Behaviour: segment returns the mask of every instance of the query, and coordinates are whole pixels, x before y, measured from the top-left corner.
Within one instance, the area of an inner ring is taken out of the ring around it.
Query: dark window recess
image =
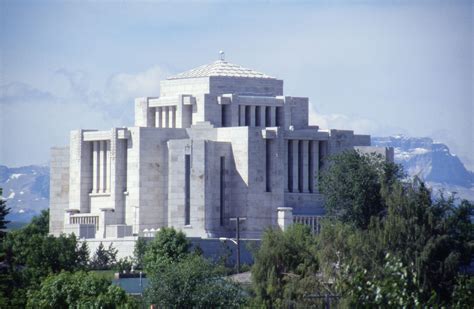
[[[303,176],[303,141],[300,140],[298,143],[298,188],[299,192],[303,192],[303,185],[304,181]]]
[[[222,106],[221,115],[221,123],[222,127],[230,127],[231,125],[229,117],[230,115],[229,116],[230,105],[226,104],[222,105],[220,106]]]
[[[261,106],[256,106],[255,111],[255,123],[257,127],[263,126],[262,125],[260,119],[261,121]]]
[[[271,182],[272,166],[271,157],[272,159],[271,146],[271,140],[267,139],[266,142],[266,170],[265,168],[266,176],[266,192],[271,192]]]
[[[283,108],[279,107],[276,107],[276,113],[275,117],[276,117],[275,121],[275,125],[278,127],[282,126],[282,122],[281,119],[282,115],[281,114],[281,109]]]
[[[269,106],[268,105],[265,109],[265,125],[266,127],[270,127],[271,125],[271,107]]]
[[[245,126],[250,126],[251,122],[251,115],[250,106],[245,106]]]
[[[288,191],[291,192],[293,187],[293,158],[292,145],[293,141],[292,140],[288,140],[288,150],[287,148],[288,154],[288,165],[287,163],[288,169],[288,176],[287,174],[288,180]]]
[[[190,225],[190,155],[185,155],[185,225]]]
[[[220,214],[220,225],[223,226],[224,224],[224,219],[225,199],[225,157],[223,156],[221,157],[220,158],[220,208],[219,206]]]

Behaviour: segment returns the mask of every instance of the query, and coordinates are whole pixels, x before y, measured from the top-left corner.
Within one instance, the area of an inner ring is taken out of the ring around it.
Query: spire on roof
[[[225,61],[225,52],[221,50],[219,52],[219,57],[221,61]]]

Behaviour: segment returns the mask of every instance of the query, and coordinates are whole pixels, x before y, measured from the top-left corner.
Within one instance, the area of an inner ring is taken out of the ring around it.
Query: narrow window
[[[265,125],[266,127],[270,127],[271,125],[271,107],[269,106],[268,105],[265,109]]]
[[[240,105],[238,105],[238,120],[239,126],[243,126],[243,120],[241,114],[242,106]]]
[[[271,140],[267,139],[266,140],[266,170],[265,168],[266,176],[266,192],[271,192],[271,181],[272,167],[271,156],[272,158],[271,147]]]
[[[293,187],[293,157],[292,144],[292,140],[288,140],[288,150],[287,148],[288,156],[288,165],[287,163],[288,171],[288,176],[287,174],[288,180],[288,191],[291,192]]]
[[[308,154],[308,176],[309,174],[308,180],[308,184],[309,190],[312,194],[314,191],[314,181],[313,177],[315,177],[314,173],[313,175],[314,165],[313,148],[313,144],[317,142],[318,141],[309,141]]]
[[[245,107],[245,126],[250,126],[251,122],[251,113],[250,106],[248,105],[246,106]]]
[[[222,127],[229,127],[231,126],[230,121],[230,117],[229,119],[230,113],[229,114],[230,109],[230,105],[226,104],[225,105],[221,105],[222,107],[222,112],[221,119]]]
[[[255,111],[255,124],[258,128],[259,127],[263,124],[260,123],[261,118],[260,114],[261,116],[261,108],[263,107],[259,106],[256,106]]]
[[[303,142],[301,139],[298,143],[298,188],[299,192],[303,192],[303,154]]]
[[[221,155],[220,160],[220,209],[220,226],[224,226],[224,217],[225,197],[225,157]]]
[[[318,159],[319,157],[318,165],[320,171],[323,167],[324,153],[324,143],[323,141],[319,141],[319,154]]]
[[[185,155],[185,225],[190,225],[190,155]]]
[[[275,118],[276,116],[275,122],[275,126],[279,127],[280,126],[282,125],[281,116],[282,116],[281,113],[282,108],[280,107],[276,107],[276,113]]]

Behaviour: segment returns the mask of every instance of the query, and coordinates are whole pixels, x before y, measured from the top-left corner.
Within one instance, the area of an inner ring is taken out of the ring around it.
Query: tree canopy
[[[463,267],[471,261],[473,245],[473,227],[469,215],[474,206],[467,201],[456,202],[455,196],[434,198],[430,190],[418,179],[411,180],[403,179],[397,167],[379,160],[375,157],[362,155],[356,152],[348,152],[336,156],[329,168],[323,175],[322,185],[323,193],[328,201],[328,212],[333,216],[323,221],[321,232],[317,239],[319,261],[327,280],[336,280],[338,291],[350,306],[381,306],[386,307],[407,306],[411,307],[419,304],[452,305],[454,292]]]
[[[316,246],[315,239],[311,234],[309,228],[302,225],[296,224],[291,226],[284,232],[279,229],[268,229],[263,236],[261,246],[255,255],[255,263],[252,268],[253,285],[258,300],[267,306],[280,306],[287,303],[288,300],[297,300],[301,301],[304,294],[314,289],[315,280],[315,276],[319,268],[318,262],[316,256]]]
[[[323,170],[320,182],[320,190],[325,198],[325,207],[328,216],[332,216],[346,223],[350,223],[360,228],[366,228],[369,224],[372,217],[382,217],[386,208],[383,194],[390,190],[391,185],[397,181],[403,176],[401,168],[397,165],[386,161],[382,156],[373,154],[362,154],[354,150],[350,150],[330,157],[327,169]]]
[[[183,232],[179,232],[172,228],[162,228],[151,242],[145,245],[144,266],[150,281],[146,293],[147,302],[166,308],[218,308],[237,307],[243,304],[246,299],[237,285],[224,278],[226,269],[207,260],[198,253],[190,251],[190,244]],[[141,246],[138,250],[142,251]]]
[[[2,240],[5,234],[5,229],[7,228],[7,224],[11,221],[6,220],[6,216],[9,214],[10,210],[7,206],[6,200],[3,199],[3,188],[0,187],[0,241]]]
[[[74,273],[64,272],[49,275],[41,284],[38,290],[31,290],[28,294],[27,308],[42,308],[46,309],[65,308],[115,308],[119,307],[124,308],[131,308],[135,307],[135,303],[127,295],[124,290],[117,286],[111,285],[111,282],[92,273],[79,271]]]
[[[5,288],[3,292],[8,301],[8,306],[25,307],[26,298],[26,294],[29,289],[34,289],[38,287],[42,279],[53,273],[58,273],[62,271],[75,271],[85,269],[88,263],[89,253],[86,243],[79,243],[74,235],[55,237],[51,235],[47,235],[48,217],[48,211],[43,211],[39,217],[33,219],[30,224],[21,229],[9,232],[5,238],[2,247],[6,267],[2,268],[2,274],[6,279]]]
[[[144,263],[148,268],[154,265],[178,261],[187,256],[190,248],[190,244],[183,232],[177,231],[173,228],[164,227],[157,232],[155,237],[148,245],[144,257]]]

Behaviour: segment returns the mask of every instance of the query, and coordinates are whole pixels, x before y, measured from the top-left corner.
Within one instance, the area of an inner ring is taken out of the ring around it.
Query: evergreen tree
[[[6,216],[9,214],[10,210],[7,206],[6,200],[3,197],[3,188],[0,188],[0,240],[4,238],[5,234],[5,229],[7,228],[7,224],[11,221],[6,220]]]
[[[135,244],[134,249],[134,262],[137,268],[139,269],[143,269],[144,262],[144,258],[147,247],[147,243],[145,239],[141,237],[139,237]]]
[[[97,248],[95,253],[92,259],[91,264],[92,268],[100,270],[104,270],[111,269],[115,265],[117,261],[116,256],[117,258],[118,249],[114,248],[112,242],[107,249],[105,247],[102,242],[101,242]]]

